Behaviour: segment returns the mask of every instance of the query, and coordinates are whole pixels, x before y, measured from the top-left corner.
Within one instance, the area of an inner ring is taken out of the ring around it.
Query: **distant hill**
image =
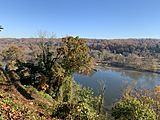
[[[136,50],[140,52],[146,52],[148,51],[152,53],[156,53],[160,52],[160,39],[154,39],[150,38],[146,39],[132,39],[134,38],[126,39],[96,39],[80,38],[87,41],[90,48],[90,49],[95,50],[101,50],[103,49],[108,50],[112,52],[119,53],[123,54],[123,52],[127,52],[131,53],[135,51]],[[39,38],[0,38],[0,51],[6,47],[7,46],[13,44],[15,44],[24,49],[27,50],[29,44],[33,44],[38,42],[42,40]],[[53,38],[51,39],[45,39],[45,41],[50,41],[51,44],[58,45],[60,42],[61,44],[61,38]]]

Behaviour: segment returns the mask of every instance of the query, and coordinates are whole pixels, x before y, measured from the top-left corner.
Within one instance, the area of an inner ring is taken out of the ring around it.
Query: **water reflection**
[[[150,89],[156,86],[154,85],[160,85],[160,76],[159,74],[143,72],[132,71],[130,70],[116,69],[111,68],[107,69],[100,69],[96,72],[93,72],[92,75],[88,76],[77,74],[74,75],[75,80],[79,83],[85,86],[91,87],[97,95],[99,91],[99,83],[98,81],[102,80],[106,81],[106,83],[105,102],[106,105],[109,106],[111,105],[121,97],[122,92],[126,86],[126,83],[129,84],[135,81],[137,82],[136,87],[137,88],[144,89],[142,88],[149,89]]]

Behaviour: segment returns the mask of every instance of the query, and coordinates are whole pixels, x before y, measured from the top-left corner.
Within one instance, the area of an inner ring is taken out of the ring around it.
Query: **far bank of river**
[[[96,64],[99,64],[96,66],[110,67],[114,68],[118,68],[128,70],[132,70],[142,72],[148,72],[160,74],[160,69],[156,70],[150,69],[152,68],[145,69],[143,68],[130,66],[117,63],[108,63],[108,64],[104,62],[100,62]]]
[[[95,71],[90,75],[89,76],[78,74],[74,74],[74,78],[77,82],[83,86],[89,87],[93,89],[95,93],[95,95],[98,95],[99,91],[99,81],[104,80],[106,85],[105,98],[105,104],[108,108],[109,107],[119,100],[122,94],[124,89],[126,88],[127,84],[131,84],[132,82],[136,82],[135,88],[142,89],[151,89],[155,87],[156,85],[160,85],[160,74],[149,72],[141,72],[132,70],[120,69],[122,68],[109,67],[105,68],[100,66],[98,66],[96,67],[97,71]]]

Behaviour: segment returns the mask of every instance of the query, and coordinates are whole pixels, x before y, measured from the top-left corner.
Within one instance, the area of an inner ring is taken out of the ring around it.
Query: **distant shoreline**
[[[100,68],[107,68],[118,69],[127,70],[140,72],[144,72],[153,73],[160,74],[160,70],[159,72],[157,71],[148,70],[140,69],[135,68],[127,66],[117,66],[109,65],[101,63],[100,65],[96,65],[95,69],[96,67],[96,70]]]

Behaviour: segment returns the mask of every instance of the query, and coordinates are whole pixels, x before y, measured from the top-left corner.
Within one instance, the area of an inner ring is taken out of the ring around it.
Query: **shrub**
[[[138,100],[136,97],[133,97],[128,95],[128,96],[126,95],[125,97],[121,99],[118,103],[116,103],[112,110],[112,114],[115,119],[126,120],[156,120],[156,115],[155,111],[154,111],[149,103],[146,103],[143,101]]]
[[[54,109],[53,113],[53,117],[57,117],[58,119],[62,119],[77,120],[103,120],[102,116],[100,119],[99,116],[96,111],[87,104],[82,102],[83,103],[76,103],[78,104],[70,103],[66,103],[60,104]]]
[[[48,100],[53,101],[53,100],[52,96],[51,96],[48,94],[42,91],[40,91],[37,93]]]
[[[78,84],[74,83],[73,84],[73,89],[74,93],[72,97],[72,101],[68,102],[59,103],[54,109],[53,113],[53,117],[57,117],[59,119],[83,120],[105,120],[106,118],[107,117],[103,114],[105,113],[100,113],[98,110],[98,108],[100,96],[94,96],[93,94],[93,90],[89,88],[81,87]]]

